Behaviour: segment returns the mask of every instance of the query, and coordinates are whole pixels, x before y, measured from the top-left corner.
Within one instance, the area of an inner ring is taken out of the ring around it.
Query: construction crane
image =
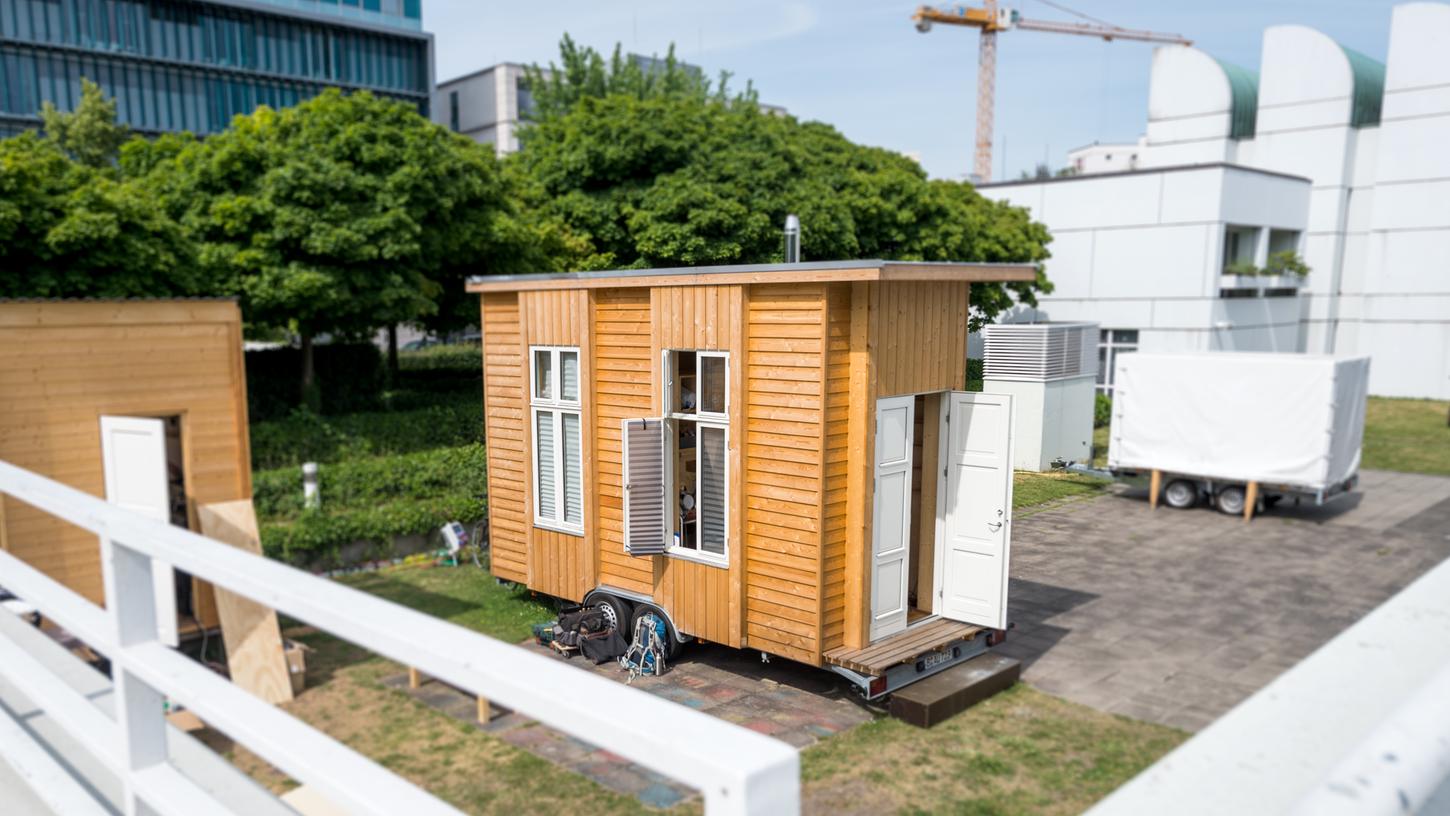
[[[1091,21],[1077,23],[1024,19],[1013,9],[998,6],[996,0],[986,0],[983,6],[948,5],[940,6],[920,6],[912,16],[918,31],[926,34],[934,23],[971,27],[980,29],[980,39],[974,172],[978,181],[990,181],[996,64],[996,33],[1017,29],[1099,37],[1107,41],[1118,39],[1160,43],[1191,45],[1191,41],[1179,35],[1121,28],[1087,16],[1054,3],[1048,4]]]

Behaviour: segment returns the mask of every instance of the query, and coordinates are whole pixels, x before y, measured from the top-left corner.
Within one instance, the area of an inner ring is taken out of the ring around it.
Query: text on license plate
[[[953,656],[951,651],[942,651],[932,653],[925,656],[921,662],[923,672],[945,663],[949,662]]]

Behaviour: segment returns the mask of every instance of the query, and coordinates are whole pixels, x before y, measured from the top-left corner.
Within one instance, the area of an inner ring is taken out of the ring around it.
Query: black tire
[[[631,636],[632,632],[634,609],[631,603],[618,597],[605,593],[598,593],[590,597],[590,605],[600,610],[604,615],[609,624],[620,631],[627,641]]]
[[[1198,501],[1198,489],[1196,484],[1188,480],[1178,479],[1169,482],[1164,490],[1163,499],[1171,507],[1178,509],[1188,509],[1196,505]]]
[[[645,605],[640,605],[635,609],[630,628],[625,637],[626,641],[632,641],[639,619],[648,613],[652,613],[661,619],[665,620],[665,632],[664,643],[667,661],[673,662],[683,652],[683,646],[675,636],[671,624],[659,610]]]
[[[1246,496],[1244,488],[1239,486],[1229,486],[1220,489],[1215,499],[1216,506],[1223,513],[1236,516],[1242,515],[1244,511]]]

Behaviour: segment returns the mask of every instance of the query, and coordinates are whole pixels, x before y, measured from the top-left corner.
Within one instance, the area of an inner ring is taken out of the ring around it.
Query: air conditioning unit
[[[1044,323],[988,325],[983,331],[984,392],[1011,394],[1014,398],[1015,469],[1049,471],[1054,462],[1088,463],[1091,457],[1099,327],[1097,323]]]

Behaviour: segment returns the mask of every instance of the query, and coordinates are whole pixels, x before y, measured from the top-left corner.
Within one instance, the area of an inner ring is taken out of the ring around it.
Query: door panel
[[[873,641],[904,630],[907,624],[908,590],[908,572],[914,396],[881,399],[877,401],[871,597],[872,614],[870,636]]]
[[[165,425],[162,419],[110,416],[100,418],[102,439],[104,478],[107,500],[115,505],[166,524],[171,523],[167,463]],[[179,642],[174,572],[170,565],[159,560],[152,560],[152,574],[159,639],[175,647]]]
[[[1012,398],[1007,395],[953,392],[946,395],[949,406],[943,417],[943,436],[947,441],[944,507],[940,613],[945,617],[991,628],[1007,627],[1007,591],[1010,548],[1012,488]]]

